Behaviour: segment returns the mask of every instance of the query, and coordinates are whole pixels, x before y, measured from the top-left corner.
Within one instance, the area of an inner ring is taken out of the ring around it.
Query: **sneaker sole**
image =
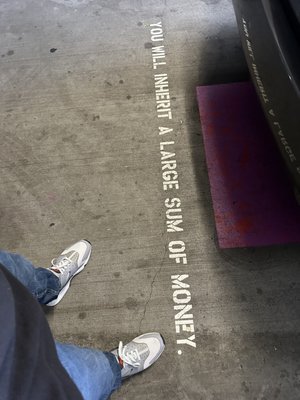
[[[51,307],[56,305],[60,302],[67,292],[70,286],[72,279],[84,269],[90,259],[91,253],[90,253],[86,261],[71,278],[67,283],[62,289],[59,293],[57,298],[46,304],[46,306],[50,306]]]

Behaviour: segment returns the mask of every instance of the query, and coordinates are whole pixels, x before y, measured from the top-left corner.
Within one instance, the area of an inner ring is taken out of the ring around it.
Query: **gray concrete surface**
[[[74,280],[70,291],[63,301],[47,315],[56,339],[108,349],[145,331],[157,330],[163,333],[168,347],[159,362],[147,372],[127,381],[112,399],[180,399],[227,400],[300,399],[299,291],[300,279],[298,246],[220,251],[217,245],[195,93],[195,85],[247,79],[247,71],[240,45],[231,0],[1,0],[0,5],[0,73],[1,95],[0,201],[1,247],[22,253],[44,267],[66,246],[80,238],[88,238],[93,244],[93,256],[87,268]],[[180,189],[166,192],[162,188],[158,130],[151,51],[150,24],[160,22],[164,29],[167,64],[159,71],[168,73],[173,117],[161,126],[172,127]],[[188,274],[195,334],[196,348],[176,343],[188,332],[175,333],[175,314],[171,278],[174,274]],[[182,203],[183,232],[167,233],[164,201],[167,197],[179,197]],[[173,239],[185,241],[188,265],[176,264],[169,256],[168,245]]]

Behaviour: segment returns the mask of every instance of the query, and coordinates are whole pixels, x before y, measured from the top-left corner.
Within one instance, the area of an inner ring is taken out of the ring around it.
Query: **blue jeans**
[[[113,354],[94,349],[84,348],[68,344],[64,344],[56,342],[56,349],[60,361],[79,390],[85,400],[98,400],[107,399],[113,391],[121,386],[121,369]],[[0,251],[0,263],[14,275],[30,292],[41,304],[45,304],[56,298],[61,288],[59,280],[53,273],[44,268],[35,268],[30,261],[17,254]]]

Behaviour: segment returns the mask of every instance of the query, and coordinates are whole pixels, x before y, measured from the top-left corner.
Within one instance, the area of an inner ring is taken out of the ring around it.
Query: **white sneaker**
[[[115,356],[121,368],[121,374],[122,380],[129,377],[144,370],[149,367],[159,358],[163,351],[165,347],[165,343],[163,338],[160,333],[153,332],[151,333],[147,333],[139,336],[134,339],[126,345],[124,347],[122,342],[119,343],[119,348],[112,351]]]
[[[71,279],[80,272],[82,271],[89,260],[91,253],[91,244],[86,240],[81,240],[65,249],[58,258],[52,260],[52,265],[48,270],[58,277],[61,285],[61,290],[57,298],[48,303],[47,302],[47,306],[54,306],[60,302],[68,290],[70,285]]]

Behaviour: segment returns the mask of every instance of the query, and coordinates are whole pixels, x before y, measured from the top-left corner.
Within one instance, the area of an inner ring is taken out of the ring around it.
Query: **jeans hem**
[[[121,368],[119,364],[116,359],[115,355],[109,352],[103,352],[104,354],[107,358],[109,362],[111,368],[115,377],[116,377],[115,383],[113,387],[113,391],[114,391],[120,387],[122,382],[121,373]]]

